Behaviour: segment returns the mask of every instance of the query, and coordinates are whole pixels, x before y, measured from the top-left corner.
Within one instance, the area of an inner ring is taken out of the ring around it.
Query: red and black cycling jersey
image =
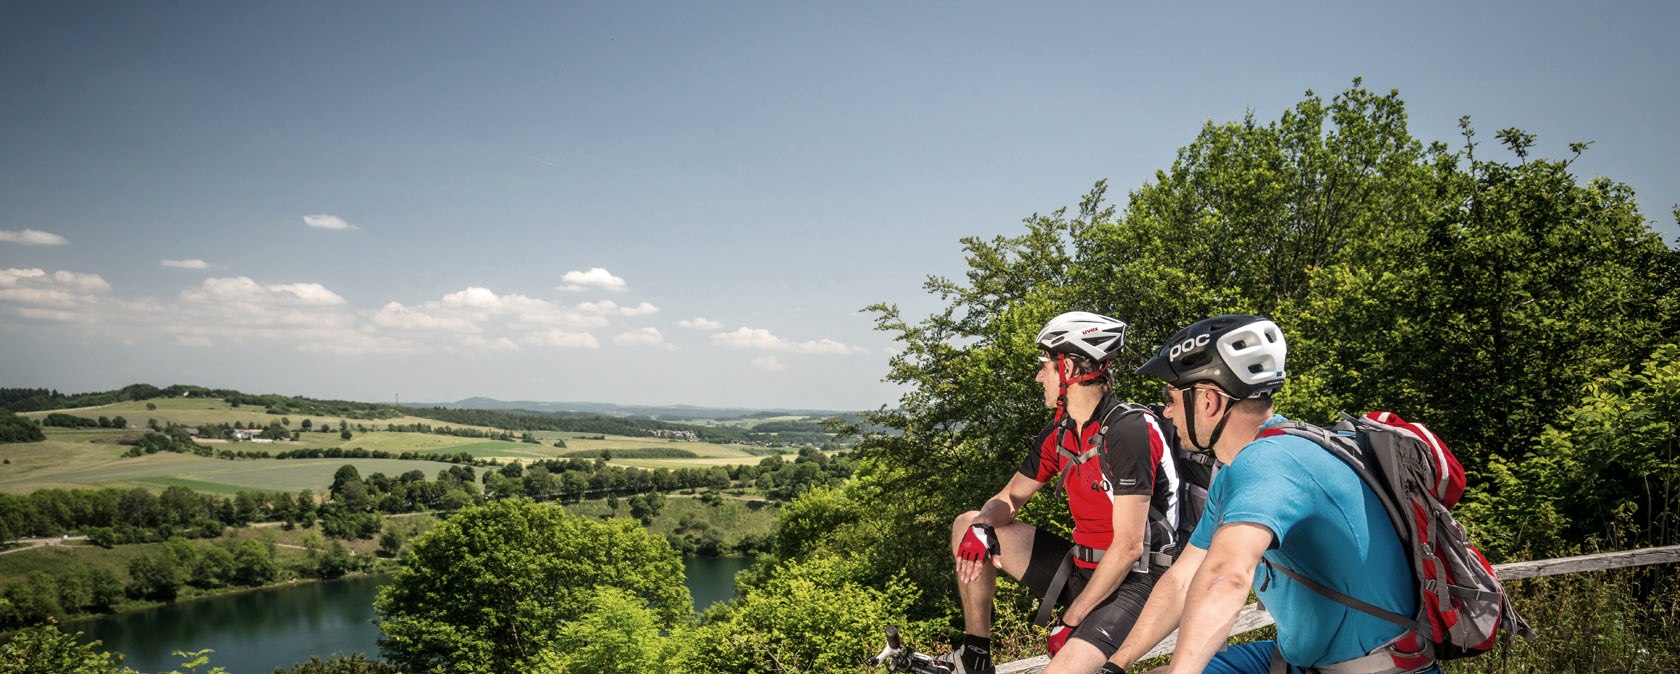
[[[1161,551],[1178,544],[1181,480],[1171,449],[1172,430],[1168,423],[1149,411],[1127,412],[1115,398],[1106,394],[1099,402],[1090,419],[1078,428],[1069,416],[1051,422],[1039,436],[1019,468],[1020,473],[1040,483],[1049,483],[1066,469],[1064,484],[1074,524],[1073,541],[1078,545],[1101,550],[1109,549],[1113,538],[1113,496],[1150,495],[1151,519],[1159,519],[1164,528],[1151,521],[1151,549]],[[1090,449],[1106,418],[1111,425],[1102,435],[1102,448],[1090,459],[1073,465],[1072,458]],[[1079,560],[1081,567],[1092,568],[1096,564]],[[1065,451],[1057,452],[1058,437]]]

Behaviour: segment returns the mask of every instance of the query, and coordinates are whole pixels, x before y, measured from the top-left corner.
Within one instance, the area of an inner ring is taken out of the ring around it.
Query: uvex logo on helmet
[[[1202,334],[1195,337],[1184,340],[1183,342],[1172,346],[1169,352],[1169,360],[1176,360],[1186,353],[1194,349],[1204,346],[1209,342],[1210,336],[1207,334]]]

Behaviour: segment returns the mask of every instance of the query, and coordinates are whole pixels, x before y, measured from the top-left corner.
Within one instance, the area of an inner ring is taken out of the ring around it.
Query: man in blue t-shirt
[[[1137,372],[1165,380],[1165,416],[1173,421],[1182,443],[1216,455],[1224,467],[1215,476],[1203,516],[1178,561],[1157,582],[1130,636],[1101,672],[1121,672],[1174,629],[1180,630],[1174,655],[1165,672],[1379,674],[1440,671],[1431,661],[1399,650],[1396,640],[1406,634],[1400,627],[1334,601],[1272,568],[1285,566],[1327,587],[1400,615],[1414,615],[1417,601],[1408,560],[1383,506],[1363,480],[1341,461],[1307,439],[1266,432],[1285,418],[1272,412],[1271,397],[1284,384],[1286,343],[1275,323],[1252,315],[1227,315],[1200,321],[1180,331]],[[1277,622],[1278,639],[1225,648],[1227,636],[1252,587]]]

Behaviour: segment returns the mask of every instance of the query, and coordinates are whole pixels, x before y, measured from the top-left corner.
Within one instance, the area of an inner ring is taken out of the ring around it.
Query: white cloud
[[[645,301],[635,306],[622,306],[610,300],[604,300],[597,302],[584,302],[577,305],[579,309],[590,313],[626,316],[637,316],[650,315],[659,311],[657,307]]]
[[[552,329],[545,331],[531,333],[521,338],[521,342],[530,345],[563,348],[575,348],[594,349],[599,348],[599,343],[592,334],[567,332],[559,329]]]
[[[786,366],[774,355],[764,355],[750,361],[750,365],[755,368],[772,372],[780,372],[786,370]]]
[[[77,313],[70,311],[25,307],[21,307],[16,310],[18,315],[25,318],[62,322],[69,322],[77,320],[79,316]]]
[[[339,216],[327,214],[312,214],[303,216],[303,221],[308,227],[331,230],[338,230],[355,229],[356,227],[352,225]]]
[[[744,327],[731,332],[713,334],[710,339],[714,344],[728,348],[823,355],[842,355],[854,353],[866,353],[867,349],[848,345],[828,338],[799,342],[786,340],[764,329]]]
[[[478,349],[484,349],[500,351],[518,351],[520,348],[517,343],[506,337],[501,337],[491,340],[478,335],[468,335],[463,337],[461,343],[466,346]]]
[[[400,330],[475,333],[480,331],[480,327],[470,320],[461,316],[453,316],[422,308],[409,308],[398,302],[389,302],[371,315],[370,319],[375,325]]]
[[[575,329],[586,329],[604,327],[609,323],[605,317],[595,314],[588,314],[550,302],[516,294],[499,295],[488,289],[480,287],[470,287],[464,290],[445,295],[439,301],[422,304],[422,309],[436,313],[452,313],[479,324],[497,318],[509,318],[517,323],[529,325],[558,326]]]
[[[209,268],[210,265],[205,261],[200,259],[194,259],[178,260],[166,259],[161,261],[161,266],[172,268],[194,270],[201,270]]]
[[[27,269],[9,268],[0,271],[0,301],[68,308],[89,305],[102,299],[111,289],[110,284],[97,274],[85,274],[60,270],[50,274],[40,269]],[[66,320],[61,316],[50,316],[38,311],[32,318],[49,318],[53,320]]]
[[[628,289],[624,279],[614,275],[604,268],[595,267],[585,271],[568,271],[562,278],[563,284],[557,288],[564,291],[581,291],[595,289],[622,292]]]
[[[234,277],[219,277],[207,279],[196,289],[184,291],[181,295],[182,300],[197,303],[249,303],[295,307],[322,307],[347,305],[347,300],[317,283],[303,283],[262,285],[247,276]]]
[[[666,342],[662,334],[657,328],[645,327],[616,335],[611,339],[615,344],[629,346],[643,346],[660,348],[670,350],[676,347]]]
[[[702,317],[696,317],[692,319],[678,320],[676,324],[680,327],[690,329],[694,329],[704,331],[715,331],[722,328],[722,323]]]
[[[29,229],[18,231],[0,230],[0,242],[9,243],[15,243],[23,245],[50,246],[68,245],[68,240],[61,236],[55,234]]]

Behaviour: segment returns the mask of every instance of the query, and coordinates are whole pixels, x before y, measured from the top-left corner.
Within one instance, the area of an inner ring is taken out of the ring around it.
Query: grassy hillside
[[[341,439],[338,418],[268,414],[262,409],[209,398],[164,398],[147,401],[127,401],[81,409],[56,411],[89,418],[122,416],[129,426],[128,430],[46,428],[44,442],[0,445],[0,457],[11,462],[0,466],[0,492],[25,493],[44,488],[141,487],[157,490],[176,485],[222,495],[248,490],[326,490],[337,467],[352,463],[364,476],[378,471],[391,476],[417,469],[432,477],[446,464],[421,460],[324,458],[229,460],[168,452],[124,458],[128,447],[116,441],[142,432],[148,420],[187,426],[240,423],[258,428],[285,419],[294,430],[307,418],[313,427],[330,432],[301,432],[298,441],[269,443],[202,441],[213,449],[273,453],[294,449],[355,448],[399,454],[405,452],[450,455],[465,453],[474,458],[501,462],[551,459],[576,451],[616,451],[655,447],[682,449],[696,454],[694,458],[613,458],[610,464],[646,468],[673,468],[721,466],[759,463],[765,450],[738,445],[552,431],[532,432],[541,444],[424,433],[383,431],[387,424],[427,424],[436,429],[446,424],[414,417],[348,422],[353,437]],[[54,411],[39,411],[22,415],[39,420]],[[467,427],[486,433],[500,433],[499,429]],[[564,440],[566,448],[553,447],[555,440]],[[368,427],[368,432],[354,431],[358,424]]]

